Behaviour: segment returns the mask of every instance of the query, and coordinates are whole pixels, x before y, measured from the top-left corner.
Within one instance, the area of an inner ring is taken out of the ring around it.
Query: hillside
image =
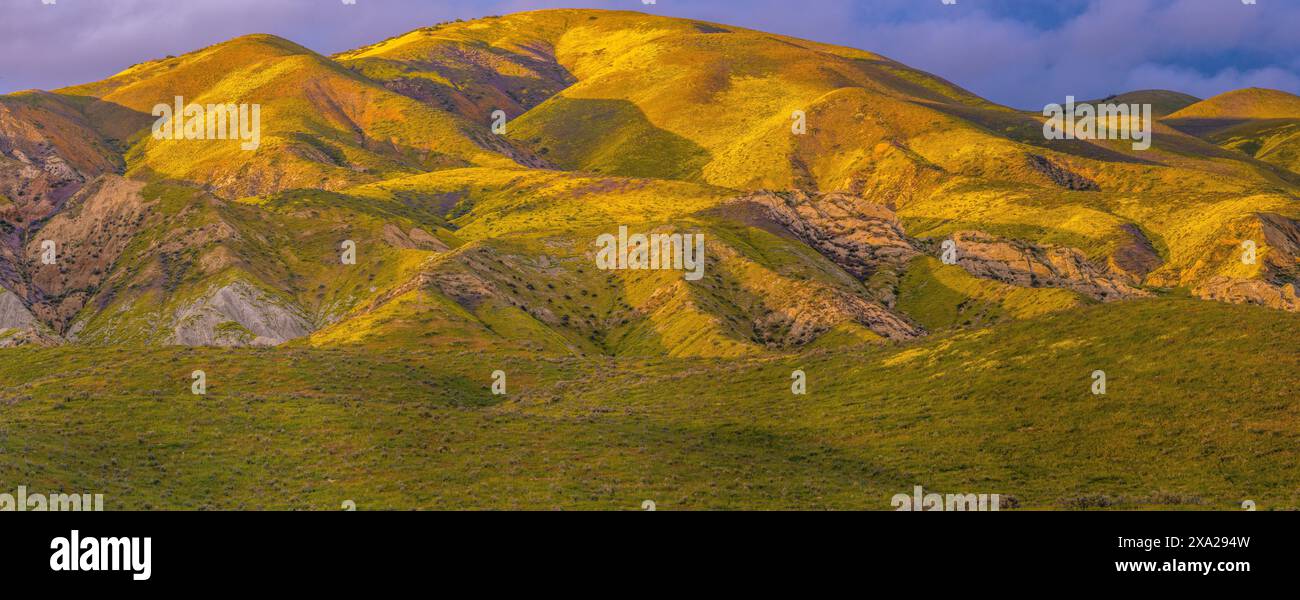
[[[427,28],[338,57],[355,69],[385,77],[388,87],[406,91],[449,73],[444,57],[453,57],[463,73],[467,54],[492,89],[475,95],[507,94],[516,84],[530,90],[564,88],[542,102],[535,95],[511,110],[510,136],[556,166],[590,173],[699,182],[738,190],[785,189],[848,191],[899,210],[931,236],[969,228],[1045,244],[1063,244],[1080,249],[1091,259],[1117,264],[1131,262],[1134,252],[1156,254],[1149,236],[1163,236],[1169,227],[1207,229],[1188,250],[1139,260],[1138,283],[1154,272],[1153,285],[1202,288],[1218,277],[1238,279],[1226,255],[1203,244],[1206,238],[1236,235],[1256,214],[1277,212],[1287,220],[1297,216],[1290,197],[1299,179],[1170,129],[1160,129],[1154,150],[1142,154],[1115,143],[1044,143],[1035,120],[983,101],[950,84],[876,55],[720,25],[618,12],[545,11]],[[1144,91],[1126,97],[1156,103],[1164,114],[1196,100],[1174,92]],[[1158,213],[1190,201],[1201,206],[1185,213],[1191,223],[1170,223]],[[1265,277],[1279,288],[1295,279],[1295,266],[1285,262]],[[810,116],[807,136],[792,136],[790,115],[797,109]],[[1255,301],[1283,306],[1266,290]],[[1208,222],[1194,216],[1208,211],[1224,215]],[[939,219],[948,224],[939,230],[926,227]],[[1207,192],[1220,198],[1206,206]],[[373,69],[377,60],[391,68]]]
[[[1236,151],[1295,173],[1300,173],[1300,97],[1274,90],[1252,88],[1226,93],[1190,106],[1169,116],[1165,122],[1180,130],[1203,138],[1222,147]]]
[[[1206,100],[1195,103],[1169,115],[1169,119],[1271,119],[1300,118],[1300,97],[1280,91],[1260,88],[1251,88],[1224,93]]]
[[[100,82],[0,97],[0,481],[102,489],[130,508],[332,508],[348,497],[373,507],[634,508],[646,497],[684,508],[872,508],[913,485],[1004,490],[1029,508],[1222,508],[1250,498],[1295,507],[1293,457],[1300,274],[1300,98],[1272,90],[1243,90],[1204,100],[1165,90],[1130,91],[1107,101],[1151,103],[1158,117],[1147,151],[1126,140],[1045,140],[1042,115],[995,105],[949,82],[877,54],[720,24],[620,11],[548,10],[434,25],[328,57],[288,40],[260,33],[133,66]],[[153,108],[179,97],[196,104],[260,106],[258,140],[155,139]],[[602,269],[600,239],[622,232],[702,237],[700,261],[692,267]],[[813,382],[808,396],[790,395],[790,372],[803,367]],[[1088,375],[1099,368],[1111,375],[1112,393],[1091,396]],[[209,395],[188,394],[193,369],[209,373]],[[497,368],[511,377],[505,398],[486,391]]]
[[[150,114],[156,104],[172,105],[178,95],[188,103],[260,104],[263,129],[257,151],[245,152],[239,139],[221,143],[182,143],[136,135],[126,156],[128,174],[151,180],[179,180],[197,182],[228,197],[250,196],[298,188],[338,189],[359,183],[443,167],[476,164],[504,166],[514,164],[510,159],[473,141],[486,128],[391,92],[294,43],[268,35],[251,35],[180,56],[137,65],[105,81],[63,89],[59,93],[135,111],[142,124],[154,121]]]
[[[1137,90],[1107,97],[1107,98],[1087,101],[1091,104],[1105,103],[1130,104],[1152,104],[1153,115],[1157,118],[1162,118],[1184,109],[1201,101],[1199,98],[1179,92],[1167,90]]]
[[[116,241],[89,260],[68,245],[80,269],[52,271],[31,263],[40,241],[12,239],[6,284],[40,323],[70,341],[262,344],[312,337],[315,343],[390,339],[387,331],[429,322],[406,313],[449,309],[425,338],[500,344],[503,324],[520,333],[509,341],[584,353],[745,353],[802,346],[849,326],[864,328],[843,339],[911,337],[924,330],[906,308],[927,312],[926,302],[895,304],[919,283],[906,259],[935,252],[941,238],[981,240],[961,247],[980,253],[958,265],[985,284],[958,287],[993,303],[997,315],[1036,314],[1012,308],[1025,293],[992,292],[988,285],[1070,290],[1092,301],[1144,296],[1139,287],[1186,288],[1203,297],[1295,310],[1296,209],[1292,179],[1262,162],[1287,151],[1259,152],[1256,160],[1169,129],[1146,154],[1114,142],[1045,142],[1036,119],[987,102],[953,85],[878,55],[722,25],[625,12],[558,10],[437,25],[328,58],[275,36],[253,35],[129,68],[107,80],[10,100],[8,104],[53,107],[97,147],[47,140],[55,159],[80,168],[34,214],[48,220],[81,186],[100,190],[108,173],[151,183],[157,201],[131,194],[112,195],[89,217],[74,209],[49,221],[45,231],[62,235],[93,230]],[[606,308],[556,295],[517,294],[509,286],[552,290],[553,267],[496,275],[489,264],[566,264],[589,252],[581,244],[616,224],[697,228],[718,239],[723,257],[744,257],[747,267],[718,265],[724,283],[712,292],[697,284],[636,283],[585,270],[570,273],[577,289],[625,288]],[[197,143],[156,140],[147,134],[148,110],[178,95],[196,102],[257,102],[268,125],[255,152],[241,150],[239,141]],[[829,310],[804,323],[803,273],[788,282],[773,255],[805,254],[799,246],[814,249],[815,270],[837,282]],[[1165,122],[1211,110],[1237,115],[1259,97],[1258,114],[1273,115],[1286,104],[1280,94],[1249,90],[1185,106]],[[708,333],[667,342],[653,314],[696,314]],[[357,269],[328,268],[345,240],[378,244]],[[1224,240],[1250,237],[1266,259],[1244,270]],[[1123,96],[1167,108],[1193,100],[1175,92],[1143,91]],[[494,299],[484,304],[455,300],[469,282]],[[506,137],[490,133],[492,110],[509,114]],[[801,194],[800,198],[745,200],[768,191]],[[795,110],[808,116],[804,136],[791,130]],[[871,247],[882,242],[899,253],[883,261]],[[1013,255],[1036,256],[1023,274]],[[949,316],[941,324],[985,322]],[[842,210],[865,218],[842,223]],[[1075,306],[1061,296],[1047,305]]]

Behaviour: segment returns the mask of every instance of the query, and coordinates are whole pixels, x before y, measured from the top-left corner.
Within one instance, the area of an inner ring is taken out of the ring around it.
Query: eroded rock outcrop
[[[883,306],[859,296],[838,290],[816,289],[792,304],[769,312],[754,320],[755,330],[763,342],[771,345],[785,347],[798,347],[813,341],[839,323],[854,322],[864,326],[880,336],[890,340],[900,341],[918,338],[926,334],[925,330]]]
[[[801,240],[859,278],[866,279],[884,263],[903,264],[920,253],[905,234],[894,212],[887,207],[852,195],[837,193],[814,196],[799,192],[777,194],[764,192],[740,199],[761,207],[769,218],[783,226]]]
[[[57,96],[43,92],[31,92],[17,98],[0,99],[0,194],[13,202],[0,211],[0,217],[20,228],[50,216],[85,183],[102,174],[120,170],[122,162],[106,141],[91,127],[77,110],[64,104]]]
[[[1193,294],[1202,298],[1238,304],[1253,304],[1281,310],[1300,312],[1300,297],[1298,297],[1295,285],[1291,283],[1280,285],[1257,279],[1242,279],[1223,276],[1218,276],[1210,279],[1194,288]]]
[[[0,330],[7,329],[23,329],[29,327],[36,322],[34,318],[17,296],[5,289],[0,289]]]
[[[1133,241],[1113,254],[1110,265],[1094,265],[1078,250],[1061,247],[1044,247],[1014,240],[1005,240],[977,231],[960,232],[952,236],[958,250],[958,263],[972,275],[1022,287],[1054,287],[1070,289],[1100,301],[1112,301],[1150,295],[1136,287],[1147,273],[1159,266],[1160,258],[1150,243],[1138,228],[1129,231]],[[852,195],[837,193],[814,196],[795,192],[782,194],[758,193],[738,200],[761,207],[766,216],[858,278],[866,279],[882,268],[901,269],[907,261],[922,253],[925,244],[908,237],[894,212],[887,207]]]
[[[213,290],[201,299],[186,306],[176,312],[170,344],[192,346],[271,346],[308,335],[311,331],[311,324],[302,311],[245,282],[238,281]]]
[[[1043,156],[1032,154],[1028,154],[1025,158],[1032,169],[1050,180],[1056,185],[1069,190],[1082,191],[1100,191],[1099,186],[1093,181],[1062,166]]]
[[[17,295],[0,287],[0,348],[37,344],[42,345],[48,345],[58,343],[58,338],[47,331],[31,313]]]
[[[1123,277],[1111,272],[1107,267],[1094,265],[1079,250],[1062,247],[1042,247],[1015,240],[1006,240],[980,232],[956,232],[952,237],[957,253],[957,263],[972,275],[1022,287],[1048,287],[1069,289],[1099,301],[1108,302],[1151,295],[1126,283]]]
[[[1260,248],[1261,264],[1258,277],[1249,279],[1227,275],[1216,275],[1199,282],[1192,288],[1192,294],[1202,298],[1240,304],[1251,304],[1300,313],[1300,301],[1297,297],[1297,283],[1300,279],[1300,222],[1277,214],[1262,213],[1257,215],[1255,237],[1262,238],[1263,243]]]
[[[27,243],[25,251],[30,288],[28,297],[38,318],[61,333],[66,333],[67,326],[95,293],[119,256],[134,237],[144,218],[146,207],[140,193],[144,183],[124,179],[113,174],[99,178],[85,187]],[[39,259],[44,241],[55,242],[57,262],[51,265],[42,264]]]
[[[1142,230],[1134,224],[1125,224],[1120,227],[1127,235],[1128,239],[1113,251],[1108,258],[1108,268],[1111,273],[1125,277],[1130,285],[1141,285],[1149,274],[1162,266],[1163,261],[1154,245]]]

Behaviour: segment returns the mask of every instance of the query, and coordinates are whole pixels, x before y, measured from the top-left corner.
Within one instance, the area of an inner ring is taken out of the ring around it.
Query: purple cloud
[[[1142,88],[1169,88],[1205,97],[1242,86],[1266,86],[1300,94],[1300,1],[1260,0],[1253,6],[1230,0],[962,0],[952,6],[937,0],[661,0],[652,6],[633,0],[359,0],[347,6],[340,0],[58,0],[56,5],[43,5],[40,0],[0,0],[0,93],[34,87],[50,89],[104,78],[134,63],[189,51],[246,33],[273,33],[327,54],[362,45],[440,21],[554,7],[629,9],[716,21],[866,49],[932,72],[997,102],[1031,110],[1069,95],[1092,97]]]

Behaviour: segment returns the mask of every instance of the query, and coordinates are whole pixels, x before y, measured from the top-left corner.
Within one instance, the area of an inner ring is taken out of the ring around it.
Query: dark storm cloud
[[[1237,0],[959,0],[955,6],[932,0],[660,0],[652,7],[637,0],[357,0],[354,6],[335,0],[62,0],[51,6],[37,0],[0,0],[0,92],[35,87],[48,89],[100,79],[137,62],[185,52],[243,34],[258,32],[278,34],[323,53],[337,52],[441,21],[552,7],[621,8],[717,21],[872,50],[944,77],[992,100],[1020,107],[1034,107],[1072,95],[1089,98],[1140,88],[1170,88],[1204,97],[1239,87],[1260,86],[1300,93],[1300,1],[1267,0],[1248,6]]]

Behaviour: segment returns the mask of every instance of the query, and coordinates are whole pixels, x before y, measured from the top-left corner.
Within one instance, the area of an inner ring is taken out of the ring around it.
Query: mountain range
[[[1,475],[51,485],[109,489],[125,507],[337,507],[334,499],[369,494],[371,506],[638,506],[643,494],[683,507],[873,507],[917,484],[940,488],[992,487],[1028,506],[1225,505],[1243,493],[1294,505],[1296,386],[1300,365],[1300,96],[1254,88],[1203,99],[1161,89],[1130,92],[1095,101],[1153,105],[1153,146],[1137,151],[1125,140],[1045,140],[1043,115],[994,104],[942,79],[873,53],[719,24],[617,11],[551,10],[434,25],[331,57],[261,33],[133,66],[98,83],[0,96],[0,340]],[[594,241],[620,228],[705,235],[705,278],[693,282],[670,270],[599,270]],[[260,104],[260,147],[248,152],[235,140],[160,140],[151,135],[155,107],[179,97],[197,104]],[[190,371],[202,368],[214,384],[201,401],[190,396]],[[811,378],[807,397],[789,394],[791,369]],[[497,368],[512,378],[503,399],[487,391]],[[1106,396],[1088,392],[1094,370],[1111,374]],[[339,260],[350,242],[356,264]]]

